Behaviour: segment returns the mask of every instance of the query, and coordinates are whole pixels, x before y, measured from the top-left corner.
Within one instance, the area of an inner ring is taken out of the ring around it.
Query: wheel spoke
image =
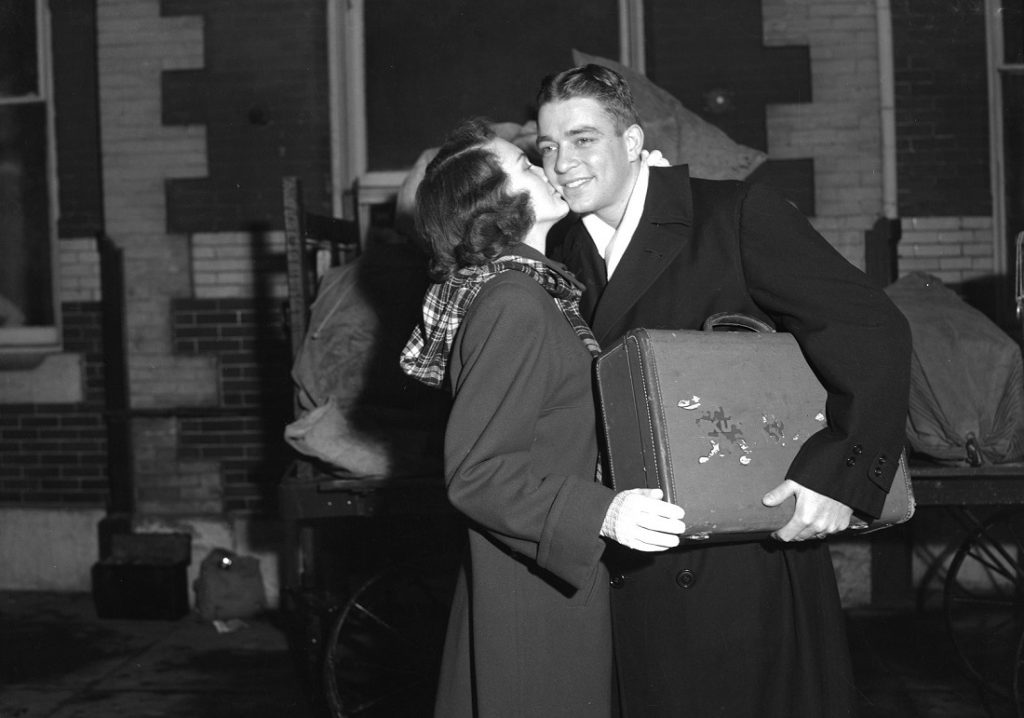
[[[1017,569],[1016,561],[1010,556],[1004,547],[998,544],[984,544],[979,546],[977,552],[967,552],[967,556],[982,566],[999,575],[1012,580],[1016,579]]]
[[[976,527],[955,552],[946,577],[945,594],[946,623],[959,659],[968,674],[993,695],[1008,697],[1017,691],[1015,684],[1018,680],[1013,662],[1024,622],[1024,595],[1022,591],[1021,573],[1024,551],[1021,528],[1016,525],[1018,513],[999,513],[984,522],[973,521]]]
[[[1018,557],[1024,556],[1024,544],[1021,539],[1019,534],[1017,525],[1014,523],[1008,522],[1007,527],[1009,532],[1016,547]]]
[[[336,717],[382,718],[393,715],[412,716],[429,715],[437,674],[449,605],[439,569],[423,563],[413,566],[392,567],[377,574],[365,582],[352,596],[334,622],[323,666],[328,700]]]
[[[395,626],[363,602],[355,602],[352,607],[356,611],[357,611],[380,627],[393,634],[397,635],[398,631]]]

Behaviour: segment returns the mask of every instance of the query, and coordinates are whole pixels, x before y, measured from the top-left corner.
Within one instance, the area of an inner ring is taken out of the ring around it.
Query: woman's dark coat
[[[445,470],[450,502],[470,520],[468,564],[460,575],[449,622],[435,714],[440,718],[479,717],[528,718],[559,716],[585,718],[610,716],[612,675],[608,574],[601,561],[605,543],[598,535],[613,492],[595,481],[597,450],[590,372],[592,357],[552,299],[532,277],[509,270],[486,282],[461,324],[449,362],[454,400],[446,435]],[[517,247],[515,253],[545,259],[529,248]]]
[[[741,182],[690,180],[686,166],[651,170],[648,196],[639,225],[609,284],[604,288],[604,270],[582,221],[571,225],[561,244],[550,252],[587,284],[582,310],[602,347],[606,348],[631,328],[698,329],[709,315],[724,311],[749,313],[793,334],[828,390],[828,427],[804,443],[787,477],[870,515],[877,515],[887,493],[903,445],[909,381],[909,335],[905,320],[883,293],[824,240],[795,208],[771,191]],[[700,717],[820,718],[855,715],[856,697],[833,568],[825,542],[790,544],[768,541],[685,548],[651,556],[625,551],[613,569],[612,600],[618,674],[627,718]]]

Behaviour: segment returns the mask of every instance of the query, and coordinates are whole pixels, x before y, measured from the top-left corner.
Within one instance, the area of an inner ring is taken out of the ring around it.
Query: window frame
[[[360,223],[360,231],[364,233],[369,220],[369,206],[393,198],[405,176],[405,171],[369,171],[366,106],[364,12],[365,0],[326,0],[331,116],[332,204],[336,216],[357,217]],[[618,16],[621,63],[644,73],[645,46],[643,0],[618,0]]]
[[[36,15],[36,54],[38,85],[35,93],[12,97],[0,97],[0,106],[43,104],[46,118],[46,178],[48,215],[47,220],[47,234],[49,238],[49,258],[51,281],[51,303],[53,311],[53,324],[15,327],[0,327],[0,355],[19,354],[37,354],[59,352],[62,348],[62,324],[59,282],[59,247],[57,235],[57,219],[59,215],[54,99],[51,56],[52,52],[50,15],[47,0],[34,0]]]
[[[1011,263],[1010,254],[1012,250],[1007,217],[1006,194],[1006,145],[1004,123],[1003,77],[1007,75],[1024,75],[1024,63],[1010,63],[1006,61],[1002,7],[1010,0],[985,0],[988,60],[989,119],[990,135],[990,165],[993,229],[993,272],[996,276],[1007,277],[1015,270]],[[999,310],[1004,311],[1003,302],[999,301]],[[1010,310],[1005,306],[1007,316]],[[1010,317],[999,317],[1006,320]]]

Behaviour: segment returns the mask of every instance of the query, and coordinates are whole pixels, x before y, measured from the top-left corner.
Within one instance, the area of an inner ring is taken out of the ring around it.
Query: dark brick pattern
[[[899,214],[903,216],[983,216],[991,214],[988,110],[984,3],[979,0],[897,0],[892,3],[894,60],[895,66]]]
[[[203,19],[205,66],[200,70],[166,71],[162,79],[162,112],[165,125],[205,124],[208,152],[208,177],[171,179],[166,182],[168,231],[175,232],[237,231],[282,228],[281,176],[294,175],[303,178],[308,209],[326,214],[330,209],[329,95],[327,81],[326,3],[306,0],[161,0],[162,15],[200,15]]]
[[[108,498],[106,425],[104,417],[104,390],[99,303],[64,303],[63,308],[65,351],[84,354],[85,366],[85,401],[79,404],[20,404],[0,406],[0,505],[104,506]]]
[[[735,0],[725,3],[709,0],[681,3],[670,0],[649,0],[644,4],[647,41],[647,76],[681,101],[684,106],[727,133],[735,141],[768,152],[766,106],[775,103],[804,103],[812,101],[811,65],[809,47],[805,45],[766,47],[763,42],[763,18],[760,0]],[[748,179],[774,187],[797,205],[805,215],[815,216],[814,165],[812,158],[787,160],[768,160]],[[724,107],[710,107],[708,101],[717,89],[725,92],[728,100]]]
[[[59,237],[78,237],[95,236],[103,227],[96,33],[96,0],[50,0],[54,89],[54,103],[58,178],[60,187],[58,229]]]
[[[218,462],[221,468],[224,502],[226,511],[265,512],[273,510],[276,487],[291,456],[282,438],[283,428],[292,415],[292,389],[289,377],[290,355],[282,320],[281,303],[270,300],[253,302],[247,299],[179,299],[172,304],[172,328],[175,353],[186,355],[216,355],[220,373],[220,412],[212,411],[207,415],[179,419],[180,458]]]
[[[681,101],[684,106],[720,128],[736,141],[767,152],[766,105],[774,103],[803,103],[812,101],[810,51],[806,45],[768,47],[764,45],[761,0],[736,0],[726,3],[709,0],[681,3],[670,0],[649,0],[644,4],[647,39],[647,76]],[[708,93],[717,89],[727,92],[731,102],[719,111],[707,105]]]

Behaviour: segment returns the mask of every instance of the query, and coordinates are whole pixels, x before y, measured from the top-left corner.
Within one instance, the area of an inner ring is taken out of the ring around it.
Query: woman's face
[[[541,167],[531,163],[525,153],[515,145],[503,139],[495,138],[490,144],[490,149],[498,158],[502,168],[509,179],[509,190],[510,194],[528,193],[534,213],[536,225],[552,225],[568,213],[569,207],[562,197],[548,182]]]

